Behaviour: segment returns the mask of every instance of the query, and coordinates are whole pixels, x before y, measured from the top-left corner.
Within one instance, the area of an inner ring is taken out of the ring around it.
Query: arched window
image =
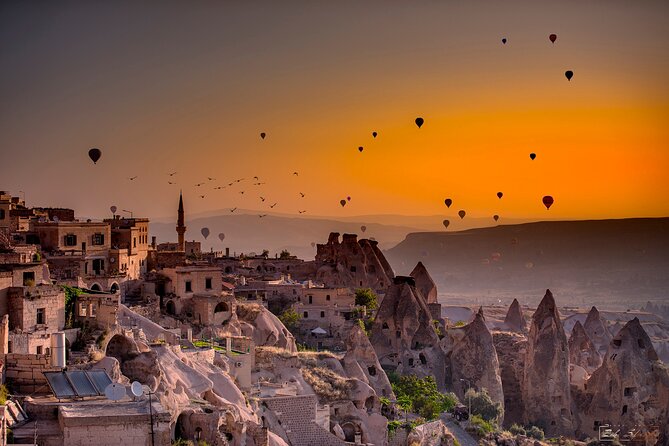
[[[225,302],[221,302],[217,304],[214,310],[214,313],[226,312],[229,311],[229,307],[227,303]]]

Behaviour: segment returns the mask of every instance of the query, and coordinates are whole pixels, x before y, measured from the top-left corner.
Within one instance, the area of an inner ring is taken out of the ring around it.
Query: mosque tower
[[[185,251],[185,242],[184,237],[186,230],[184,219],[184,211],[182,194],[180,191],[180,195],[178,211],[178,218],[177,222],[176,231],[178,235],[178,243],[180,251]]]

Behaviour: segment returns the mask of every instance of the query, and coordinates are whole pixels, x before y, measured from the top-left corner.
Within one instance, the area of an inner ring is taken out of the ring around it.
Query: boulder
[[[524,368],[523,391],[523,398],[525,407],[524,424],[532,424],[543,428],[546,434],[551,436],[560,435],[570,436],[574,433],[571,414],[571,405],[569,375],[569,352],[567,339],[555,301],[551,292],[547,290],[532,318],[528,339]]]

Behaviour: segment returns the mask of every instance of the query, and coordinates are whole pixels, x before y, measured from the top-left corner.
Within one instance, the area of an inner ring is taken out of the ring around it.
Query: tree
[[[355,305],[361,306],[365,306],[368,310],[375,310],[378,306],[377,297],[375,293],[371,289],[367,288],[361,288],[356,290],[355,297]]]
[[[470,401],[471,397],[471,413],[479,416],[486,421],[496,422],[502,417],[503,410],[499,402],[494,402],[489,395],[486,389],[482,389],[478,392],[471,388],[465,393],[465,401]]]
[[[288,330],[292,332],[298,328],[301,317],[301,315],[291,308],[289,308],[282,313],[279,317],[279,319]]]
[[[449,410],[457,404],[457,399],[453,393],[443,394],[438,391],[434,377],[430,376],[423,378],[419,378],[414,375],[409,375],[399,376],[395,374],[390,374],[389,377],[394,392],[397,397],[397,404],[405,410],[415,413],[428,420],[436,419],[441,413]]]
[[[75,303],[77,299],[77,296],[83,293],[81,289],[65,285],[61,285],[61,287],[64,291],[65,295],[65,328],[72,328],[74,321],[74,313]]]
[[[283,249],[285,250],[282,250],[279,256],[280,259],[288,259],[291,257],[291,253],[287,250]]]

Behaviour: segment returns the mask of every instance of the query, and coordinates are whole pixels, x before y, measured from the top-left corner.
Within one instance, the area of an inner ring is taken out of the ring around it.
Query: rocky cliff
[[[588,314],[583,327],[588,336],[595,346],[601,355],[605,354],[612,338],[612,336],[604,320],[596,307],[594,305]]]
[[[523,390],[525,408],[524,419],[526,424],[533,424],[542,427],[548,435],[573,435],[574,430],[572,422],[569,374],[569,354],[567,338],[552,293],[548,289],[544,297],[533,315],[529,333],[524,367]]]
[[[418,262],[414,269],[409,275],[414,278],[416,284],[416,288],[420,291],[428,304],[438,302],[438,294],[436,285],[429,273],[422,262]]]
[[[522,310],[519,303],[517,299],[514,299],[507,312],[504,322],[508,329],[513,331],[520,332],[527,332],[527,323],[524,317]]]
[[[500,375],[504,397],[504,426],[509,426],[514,423],[523,424],[524,407],[523,385],[524,366],[527,344],[527,340],[526,336],[511,332],[502,331],[493,333],[493,340],[498,357],[500,368]]]

